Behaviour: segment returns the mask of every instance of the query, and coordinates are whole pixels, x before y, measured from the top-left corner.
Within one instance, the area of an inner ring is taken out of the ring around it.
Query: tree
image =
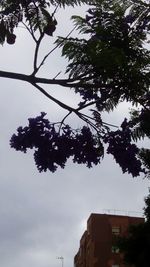
[[[64,168],[67,159],[71,157],[73,161],[79,164],[85,164],[89,167],[99,164],[105,153],[112,154],[117,163],[119,164],[123,172],[127,172],[137,177],[141,172],[148,176],[150,172],[150,150],[146,148],[139,149],[136,143],[140,138],[150,137],[150,98],[149,83],[150,79],[149,70],[150,54],[148,45],[149,41],[150,21],[150,8],[147,1],[141,0],[136,1],[132,0],[122,1],[124,0],[102,0],[96,1],[76,0],[72,1],[66,0],[62,1],[52,0],[48,1],[42,0],[24,0],[12,1],[9,0],[0,2],[0,40],[1,44],[6,42],[11,45],[17,41],[15,30],[22,23],[35,43],[35,50],[33,64],[33,72],[29,75],[4,71],[0,71],[0,77],[15,79],[25,81],[31,84],[51,101],[54,102],[67,112],[65,117],[59,122],[51,122],[45,118],[46,114],[43,112],[35,118],[30,118],[28,126],[17,128],[17,134],[13,135],[10,141],[10,146],[25,153],[28,148],[34,149],[34,159],[39,171],[45,171],[49,170],[53,172],[59,167]],[[44,56],[43,60],[38,65],[38,57],[41,44],[44,40],[46,34],[53,40],[53,35],[57,26],[57,9],[70,5],[85,4],[89,4],[89,9],[85,17],[73,16],[74,28],[79,32],[79,37],[73,38],[70,33],[65,37],[58,37],[52,50]],[[58,76],[50,78],[39,77],[38,74],[42,66],[51,54],[56,48],[62,48],[62,56],[67,57],[68,63],[66,70],[67,78],[59,79]],[[70,106],[53,97],[44,87],[45,84],[52,85],[58,85],[71,89],[80,96],[80,101],[75,109]],[[121,127],[104,122],[102,118],[104,112],[111,112],[123,101],[132,103],[133,109],[130,120],[124,118]],[[66,122],[68,117],[73,113],[84,123],[81,128],[75,129]]]
[[[144,223],[137,225],[132,225],[129,229],[129,236],[120,238],[119,242],[118,242],[120,250],[123,252],[124,256],[124,260],[126,264],[133,265],[136,267],[142,267],[140,266],[146,267],[150,266],[150,260],[149,256],[150,246],[150,192],[148,196],[145,200],[146,208],[145,206],[144,212],[146,219]]]

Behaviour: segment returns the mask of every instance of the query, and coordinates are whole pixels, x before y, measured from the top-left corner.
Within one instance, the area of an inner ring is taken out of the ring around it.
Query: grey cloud
[[[102,164],[89,170],[85,166],[73,165],[70,160],[64,170],[59,169],[55,174],[49,173],[45,173],[39,174],[34,164],[32,152],[25,154],[15,151],[9,147],[9,139],[18,126],[27,124],[27,118],[38,115],[41,111],[46,111],[50,120],[60,120],[65,112],[59,114],[60,110],[56,105],[51,103],[33,88],[27,84],[5,79],[1,79],[1,90],[0,121],[1,125],[0,132],[0,265],[4,267],[24,267],[28,266],[37,267],[57,267],[61,266],[61,261],[55,258],[62,255],[64,258],[65,267],[69,267],[73,266],[73,258],[78,248],[80,238],[84,230],[83,224],[92,212],[103,212],[107,209],[111,209],[135,211],[142,211],[144,204],[144,198],[148,193],[149,182],[140,178],[134,179],[127,175],[124,176],[111,157],[106,157]],[[13,51],[11,47],[0,47],[1,55],[1,68],[12,70],[30,72],[30,60],[32,45],[27,43],[28,37],[23,33],[19,38]],[[66,100],[73,105],[74,100],[71,94],[66,93],[66,89],[56,87],[48,88],[56,97],[59,93],[62,99]],[[55,60],[56,53],[53,58],[53,71],[50,67],[51,62],[47,63],[49,67],[46,73],[46,66],[43,67],[41,74],[54,76],[63,65],[64,61],[59,66],[59,60]],[[126,106],[120,107],[120,113],[116,113],[109,117],[105,116],[107,121],[119,124],[121,120],[120,114],[126,110]],[[64,35],[72,27],[63,22]],[[43,51],[49,50],[50,42],[43,46]],[[73,123],[80,124],[75,117],[69,118]],[[59,18],[60,22],[64,18],[64,14],[60,14]],[[24,50],[24,45],[26,41],[26,50]],[[72,11],[75,15],[76,10]],[[4,56],[3,51],[7,52]]]

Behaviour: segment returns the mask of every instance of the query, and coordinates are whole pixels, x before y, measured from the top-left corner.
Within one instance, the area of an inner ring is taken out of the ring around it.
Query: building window
[[[119,249],[118,246],[113,245],[112,248],[112,253],[119,253]]]
[[[115,235],[119,235],[120,233],[120,227],[112,227],[112,234]]]

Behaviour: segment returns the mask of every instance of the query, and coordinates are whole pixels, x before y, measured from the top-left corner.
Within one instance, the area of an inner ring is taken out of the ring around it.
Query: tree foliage
[[[55,31],[55,27],[57,23],[53,16],[55,12],[51,15],[47,9],[47,8],[52,6],[52,5],[56,8],[60,7],[64,7],[67,5],[73,6],[79,4],[88,2],[89,1],[72,0],[74,1],[66,0],[67,1],[59,0],[61,1],[53,0],[49,1],[43,0],[18,0],[14,1],[8,0],[2,0],[0,4],[0,10],[1,8],[0,17],[0,41],[2,44],[6,41],[10,44],[14,44],[16,36],[13,33],[15,28],[21,23],[25,24],[24,25],[28,30],[31,34],[33,38],[35,38],[34,33],[38,30],[40,34],[45,33],[51,36],[54,31]]]
[[[147,0],[140,0],[136,1],[132,0],[112,0],[86,1],[82,0],[78,1],[48,1],[24,0],[12,1],[9,0],[0,2],[0,40],[1,44],[7,43],[12,44],[17,40],[15,30],[19,24],[23,24],[31,36],[36,45],[34,54],[33,71],[30,75],[0,71],[0,77],[4,77],[26,81],[30,83],[38,90],[51,100],[67,111],[67,113],[60,123],[51,122],[45,118],[46,114],[42,113],[36,118],[29,119],[29,125],[25,127],[19,127],[16,134],[13,135],[10,142],[11,147],[21,151],[26,152],[28,148],[34,149],[34,156],[35,162],[39,171],[44,171],[49,170],[54,172],[59,165],[63,169],[67,160],[70,156],[74,162],[86,164],[89,168],[100,163],[105,153],[111,154],[122,169],[123,173],[127,172],[137,177],[141,172],[148,177],[150,172],[149,148],[139,148],[136,143],[142,138],[150,138],[150,93],[149,89],[150,79],[149,69],[150,63],[149,38],[150,26],[150,8]],[[78,37],[72,37],[71,33],[64,37],[58,37],[55,41],[54,49],[44,56],[40,64],[37,64],[40,45],[44,40],[45,35],[49,35],[54,42],[53,35],[57,26],[57,9],[69,6],[74,6],[78,4],[88,4],[89,8],[84,17],[76,16],[72,17],[73,24],[78,33]],[[66,57],[68,61],[66,72],[67,78],[63,79],[38,77],[38,73],[44,63],[56,48],[62,49],[62,56]],[[81,97],[77,107],[73,108],[50,95],[44,87],[44,84],[52,85],[57,84],[70,89]],[[129,119],[124,118],[120,127],[104,122],[102,118],[105,112],[112,112],[124,101],[132,104],[133,109]],[[73,113],[84,123],[83,127],[76,129],[66,123],[68,116]]]
[[[12,147],[15,143],[15,149],[21,151],[26,152],[28,148],[32,149],[35,148],[34,158],[36,164],[39,171],[45,171],[48,169],[53,172],[57,169],[58,166],[64,168],[67,159],[71,156],[73,157],[73,162],[77,162],[79,164],[83,163],[90,167],[92,166],[92,163],[97,164],[100,162],[100,158],[102,153],[102,149],[100,149],[100,143],[94,139],[89,127],[83,126],[78,132],[77,130],[73,131],[69,125],[64,125],[60,126],[58,123],[54,123],[50,124],[48,120],[44,118],[45,113],[41,113],[41,115],[35,118],[29,118],[29,126],[24,128],[20,127],[18,129],[18,136],[13,135],[11,141]]]
[[[124,260],[126,264],[132,265],[136,267],[141,267],[141,266],[145,267],[149,267],[150,265],[149,250],[150,252],[150,193],[146,199],[145,198],[145,203],[146,205],[144,209],[144,212],[146,219],[144,223],[137,225],[132,225],[129,229],[129,233],[128,237],[122,237],[118,242],[119,247],[121,251],[124,255]]]

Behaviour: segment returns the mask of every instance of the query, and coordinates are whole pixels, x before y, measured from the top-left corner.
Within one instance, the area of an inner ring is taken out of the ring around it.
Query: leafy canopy
[[[146,197],[145,202],[146,206],[145,204],[144,212],[146,219],[144,223],[137,225],[132,225],[129,229],[129,233],[128,237],[122,237],[118,242],[119,247],[121,251],[124,255],[124,260],[126,264],[133,265],[136,267],[142,267],[140,266],[146,267],[150,266],[150,260],[149,256],[150,246],[150,194]]]
[[[45,118],[46,114],[43,113],[35,118],[29,119],[29,125],[25,127],[19,127],[16,134],[13,135],[10,141],[11,147],[21,151],[26,152],[28,148],[34,149],[34,156],[35,162],[39,171],[45,171],[49,170],[53,172],[59,167],[64,168],[68,158],[71,157],[74,162],[85,164],[89,167],[96,165],[100,162],[105,153],[112,154],[115,160],[120,166],[123,172],[127,172],[134,176],[138,176],[141,172],[148,177],[150,172],[150,151],[148,147],[142,149],[137,146],[136,142],[142,138],[150,138],[150,93],[149,89],[150,77],[149,69],[150,65],[149,37],[150,29],[150,9],[148,1],[140,0],[136,1],[132,0],[69,1],[47,1],[25,0],[11,1],[1,1],[0,8],[0,40],[1,44],[7,43],[14,44],[16,40],[15,30],[19,24],[23,24],[27,29],[36,45],[34,57],[33,72],[29,75],[0,71],[0,76],[26,81],[30,83],[38,90],[61,107],[67,111],[66,115],[60,123],[52,122]],[[69,6],[74,6],[78,4],[88,4],[89,8],[84,17],[74,16],[72,18],[74,26],[78,33],[78,37],[71,37],[71,33],[64,37],[55,38],[54,34],[57,26],[57,9]],[[45,62],[56,48],[62,48],[62,56],[66,57],[68,61],[66,72],[67,78],[61,79],[51,77],[45,78],[37,76],[40,69]],[[81,97],[77,107],[73,108],[50,95],[44,87],[44,84],[52,85],[57,84],[70,89]],[[120,127],[104,122],[102,118],[105,112],[112,112],[120,103],[125,101],[129,103],[133,106],[129,121],[125,117]],[[38,56],[41,42],[43,42],[45,35],[49,35],[55,43],[54,49],[44,56],[40,64],[38,65]],[[67,123],[67,119],[73,112],[79,119],[83,121],[83,127],[75,129]]]

